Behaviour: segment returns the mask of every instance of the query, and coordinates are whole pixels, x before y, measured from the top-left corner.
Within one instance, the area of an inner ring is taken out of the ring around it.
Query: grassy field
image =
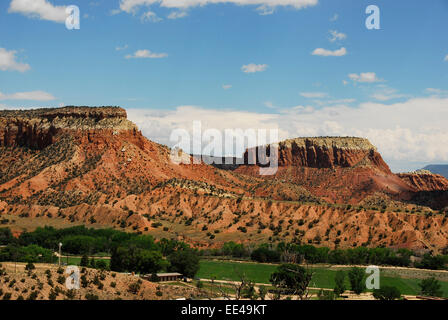
[[[209,279],[214,278],[217,280],[239,281],[239,274],[243,274],[251,280],[260,283],[269,283],[270,275],[276,270],[277,266],[269,264],[252,263],[244,262],[232,262],[220,261],[202,260],[200,269],[197,275],[198,278]],[[418,279],[385,276],[381,276],[380,283],[383,286],[394,286],[398,288],[402,294],[415,295],[419,294],[419,288],[418,283],[422,280]],[[321,267],[312,267],[314,273],[311,286],[319,288],[334,288],[334,278],[337,270],[331,270]],[[445,297],[448,297],[448,281],[441,282]],[[350,287],[346,276],[346,287]]]

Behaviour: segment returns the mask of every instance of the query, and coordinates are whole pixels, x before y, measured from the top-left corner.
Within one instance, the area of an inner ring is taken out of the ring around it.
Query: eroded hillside
[[[258,176],[258,165],[242,165],[223,170],[204,164],[179,165],[171,161],[169,148],[146,139],[132,122],[127,121],[125,109],[110,107],[103,108],[67,107],[60,109],[45,109],[29,111],[0,111],[0,215],[5,224],[16,226],[16,232],[20,232],[20,221],[34,221],[59,220],[61,224],[80,223],[95,226],[110,226],[168,237],[174,237],[204,246],[216,245],[229,240],[243,241],[292,240],[330,246],[350,247],[362,245],[402,247],[438,250],[448,245],[448,226],[445,215],[438,211],[446,205],[448,184],[438,176],[429,175],[416,178],[393,174],[373,145],[364,138],[304,138],[289,140],[279,144],[279,170],[275,176],[266,177]]]

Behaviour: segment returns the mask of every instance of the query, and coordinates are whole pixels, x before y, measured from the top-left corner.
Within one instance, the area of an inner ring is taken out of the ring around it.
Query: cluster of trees
[[[405,249],[400,249],[396,251],[388,248],[373,248],[361,247],[346,249],[339,249],[331,250],[325,247],[317,247],[310,245],[301,245],[290,243],[291,244],[280,243],[275,249],[271,249],[266,245],[259,247],[257,250],[253,251],[251,256],[253,260],[260,261],[260,258],[266,257],[270,257],[272,262],[284,260],[285,258],[294,259],[298,262],[317,263],[344,264],[369,264],[382,265],[405,266],[409,266],[411,262],[410,258],[413,253],[409,250]]]
[[[38,228],[34,231],[22,233],[19,238],[13,237],[10,230],[6,228],[0,229],[0,245],[7,246],[0,249],[0,261],[47,262],[54,262],[53,252],[57,250],[60,241],[63,245],[63,253],[84,255],[81,264],[85,266],[93,266],[88,260],[87,255],[103,253],[111,256],[110,269],[120,272],[155,273],[162,271],[178,272],[188,277],[194,277],[199,269],[199,253],[187,244],[176,240],[163,239],[156,242],[152,236],[124,232],[111,229],[89,229],[82,226],[63,229],[57,229],[50,227]],[[94,267],[98,267],[98,261]]]
[[[250,258],[251,254],[251,250],[245,246],[246,245],[236,243],[232,241],[222,244],[224,245],[220,248],[204,249],[200,251],[200,254],[204,256],[225,256],[237,258]]]
[[[163,239],[156,244],[152,236],[133,233],[128,233],[112,229],[96,229],[79,226],[62,229],[47,227],[39,228],[32,232],[25,232],[21,234],[19,238],[13,237],[9,228],[0,228],[0,245],[14,244],[20,246],[36,245],[48,249],[57,250],[59,242],[63,244],[63,252],[76,255],[104,253],[110,254],[119,246],[135,246],[147,249],[155,249],[162,252],[163,255],[167,255],[176,249],[189,247],[184,243],[174,240]]]
[[[42,262],[50,263],[54,261],[53,256],[52,250],[46,249],[36,245],[20,246],[14,244],[10,244],[0,250],[0,261],[12,261],[33,263]]]
[[[115,249],[112,254],[110,267],[112,271],[127,272],[136,272],[144,274],[154,274],[162,270],[173,272],[178,272],[187,277],[193,278],[199,270],[199,256],[196,250],[187,247],[172,251],[165,259],[161,251],[159,251],[155,248],[151,249],[146,249],[132,245],[134,246],[129,247],[121,246]]]
[[[227,242],[220,249],[202,250],[201,255],[224,256],[228,256],[241,259],[247,258],[259,262],[288,262],[301,263],[305,262],[310,264],[319,263],[340,264],[344,265],[355,264],[365,265],[369,264],[378,265],[386,265],[407,267],[412,265],[411,256],[416,255],[413,251],[406,249],[393,249],[380,247],[376,248],[359,247],[346,249],[336,249],[332,250],[326,247],[318,247],[311,245],[302,245],[294,243],[287,243],[281,242],[275,246],[271,244],[262,244],[256,248],[253,248],[232,242]],[[428,269],[439,270],[445,269],[448,262],[448,255],[437,255],[425,254],[420,262],[414,264],[415,267]]]

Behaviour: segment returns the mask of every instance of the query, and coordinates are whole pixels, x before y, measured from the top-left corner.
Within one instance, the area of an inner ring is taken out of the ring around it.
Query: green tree
[[[12,233],[9,228],[0,228],[0,245],[5,245],[9,244],[14,241],[15,238],[13,237]]]
[[[335,276],[335,282],[334,293],[338,296],[342,295],[345,291],[346,290],[345,281],[345,274],[342,270],[338,270]]]
[[[278,293],[287,293],[291,294],[298,295],[301,300],[308,298],[308,287],[313,275],[310,271],[306,270],[305,268],[298,265],[292,264],[281,264],[274,273],[271,274],[270,281],[276,288]]]
[[[251,281],[247,281],[241,291],[241,297],[246,299],[255,300],[256,300],[257,297],[255,287],[255,283]]]
[[[266,294],[267,296],[268,291],[266,286],[260,286],[258,291],[258,295],[261,300],[265,300]]]
[[[90,267],[92,268],[96,268],[96,262],[94,257],[92,257],[90,261]]]
[[[358,294],[362,293],[365,289],[365,273],[363,269],[361,268],[353,267],[348,273],[348,275],[351,287],[351,290]]]
[[[431,278],[423,279],[419,284],[419,285],[421,289],[420,291],[422,295],[427,296],[440,297],[443,295],[443,291],[441,289],[441,285],[439,281],[433,277],[429,277]]]
[[[107,268],[107,264],[105,260],[98,260],[96,263],[96,268],[102,270],[106,270]]]
[[[26,266],[25,265],[25,270],[30,271],[35,269],[35,267],[33,263],[32,262],[28,262]]]
[[[401,298],[401,293],[399,289],[395,287],[391,286],[384,286],[379,289],[375,289],[373,293],[373,297],[378,300],[396,300]]]
[[[89,259],[87,255],[85,254],[84,254],[81,259],[80,264],[80,266],[84,267],[88,267],[89,265]]]
[[[119,247],[114,250],[111,257],[110,266],[111,270],[115,271],[124,272],[156,273],[161,270],[165,268],[167,264],[162,255],[160,251],[149,250],[133,247]]]
[[[199,270],[200,265],[199,264],[199,256],[196,251],[189,249],[185,250],[179,250],[174,252],[167,258],[170,263],[170,271],[178,272],[189,278],[193,278]]]

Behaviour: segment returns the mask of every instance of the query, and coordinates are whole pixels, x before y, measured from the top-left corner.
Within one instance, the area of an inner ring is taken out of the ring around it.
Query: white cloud
[[[47,0],[12,0],[9,7],[8,12],[11,13],[19,13],[31,18],[36,18],[41,20],[45,20],[62,23],[66,20],[67,16],[66,11],[66,6],[55,6]]]
[[[170,13],[167,17],[169,19],[177,19],[182,18],[188,16],[188,13],[185,11],[174,11]]]
[[[271,101],[267,101],[263,104],[268,108],[273,109],[278,109],[278,107],[274,105]]]
[[[334,22],[338,20],[339,16],[336,12],[329,21],[332,22]]]
[[[117,51],[119,51],[124,50],[128,48],[128,45],[126,44],[122,47],[118,46],[114,49]]]
[[[382,101],[386,101],[394,99],[402,98],[406,97],[406,95],[397,93],[397,90],[392,88],[384,87],[384,88],[378,91],[371,95],[371,97],[377,100]]]
[[[120,9],[125,12],[130,13],[135,13],[138,9],[140,7],[144,6],[149,7],[157,4],[161,7],[172,8],[184,10],[192,7],[205,6],[211,4],[229,3],[237,5],[253,5],[258,6],[257,9],[262,14],[281,6],[285,7],[288,6],[296,9],[300,9],[311,6],[314,6],[318,4],[318,0],[120,0]]]
[[[356,99],[352,98],[347,98],[343,99],[339,99],[331,100],[326,101],[327,104],[345,104],[352,103],[356,101]]]
[[[141,21],[143,22],[147,21],[156,23],[162,21],[163,19],[157,16],[157,14],[151,11],[148,11],[141,16]]]
[[[353,73],[348,75],[348,76],[352,81],[362,83],[371,83],[380,82],[384,80],[378,78],[374,72],[366,72],[364,73],[357,74]]]
[[[170,133],[177,128],[191,129],[194,120],[202,120],[203,130],[207,128],[214,128],[221,130],[228,128],[254,129],[263,128],[279,128],[279,136],[281,140],[288,138],[304,136],[356,136],[368,138],[388,161],[414,161],[431,162],[448,161],[448,133],[446,129],[448,125],[448,99],[430,97],[428,98],[413,98],[400,103],[386,104],[369,102],[360,104],[355,107],[343,106],[326,106],[322,108],[314,108],[310,106],[298,106],[284,110],[279,113],[262,113],[226,110],[212,110],[194,106],[183,106],[171,111],[162,110],[142,110],[132,109],[128,110],[129,118],[137,124],[148,138],[164,144],[173,145],[169,140]]]
[[[0,48],[0,70],[5,71],[15,71],[24,72],[30,69],[30,67],[28,64],[20,63],[16,61],[16,51],[8,51],[4,48]]]
[[[348,53],[347,52],[346,48],[342,47],[342,48],[333,51],[321,48],[319,48],[315,49],[312,53],[312,55],[325,56],[344,56]]]
[[[224,84],[226,85],[222,85],[222,88],[225,90],[231,89],[232,87],[232,85],[228,84]]]
[[[329,31],[331,36],[329,39],[330,42],[334,42],[338,40],[343,40],[347,38],[347,35],[343,33],[339,32],[335,30],[331,30]]]
[[[313,100],[313,103],[320,106],[339,105],[346,105],[352,103],[356,101],[356,99],[350,98],[346,98],[344,99],[325,99],[327,100],[317,99]]]
[[[137,50],[134,54],[125,56],[126,59],[141,58],[152,58],[150,59],[159,58],[164,58],[168,56],[168,54],[164,53],[155,53],[145,49],[146,50]]]
[[[301,92],[300,95],[306,98],[322,98],[327,96],[329,94],[322,92]]]
[[[268,66],[267,64],[256,64],[250,63],[252,64],[244,65],[241,68],[241,70],[245,73],[249,73],[262,72],[266,70]]]
[[[446,55],[446,58],[445,56],[444,61],[448,61],[448,55]]]
[[[11,94],[4,94],[0,92],[0,100],[25,100],[44,101],[49,101],[57,99],[52,95],[46,92],[42,91],[31,91],[29,92],[19,92]]]
[[[274,13],[275,12],[275,8],[273,6],[267,5],[262,5],[255,10],[261,15],[270,15]]]
[[[429,94],[435,97],[442,97],[447,96],[448,98],[448,90],[444,90],[436,88],[427,88],[426,90],[425,88],[425,93]]]

